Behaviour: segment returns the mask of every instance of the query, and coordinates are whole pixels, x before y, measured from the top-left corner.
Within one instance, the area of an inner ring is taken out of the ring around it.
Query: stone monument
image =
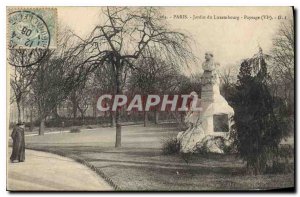
[[[232,122],[231,118],[234,114],[233,108],[232,108],[221,94],[219,89],[220,81],[218,71],[219,64],[214,62],[213,54],[210,52],[205,53],[205,61],[202,65],[204,72],[201,78],[202,89],[201,94],[201,100],[196,103],[201,106],[202,110],[199,112],[194,111],[191,108],[187,115],[185,121],[189,127],[186,131],[183,131],[178,134],[177,139],[180,142],[181,152],[194,152],[204,147],[207,151],[212,152],[223,153],[222,146],[227,145],[231,143],[229,139]],[[194,91],[191,95],[199,97]]]

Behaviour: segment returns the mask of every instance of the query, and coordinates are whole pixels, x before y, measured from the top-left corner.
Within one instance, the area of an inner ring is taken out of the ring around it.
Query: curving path
[[[26,161],[21,163],[15,163],[7,162],[7,190],[11,191],[26,190],[31,190],[39,191],[43,190],[52,191],[102,191],[113,190],[113,188],[94,172],[87,167],[71,159],[53,154],[38,151],[28,150],[26,148]],[[8,158],[10,157],[11,147],[8,152]]]

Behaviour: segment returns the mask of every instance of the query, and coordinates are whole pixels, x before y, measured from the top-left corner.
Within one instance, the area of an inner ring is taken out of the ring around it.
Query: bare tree
[[[62,29],[62,31],[58,33],[59,37],[58,44],[59,48],[55,50],[50,50],[47,54],[38,64],[38,68],[35,76],[33,81],[31,85],[34,95],[36,103],[38,107],[39,120],[40,124],[39,131],[40,136],[44,134],[44,129],[45,119],[52,113],[56,110],[58,105],[64,101],[70,95],[72,91],[77,89],[83,86],[87,80],[91,70],[92,65],[88,62],[84,62],[83,59],[86,59],[84,53],[77,54],[77,51],[73,48],[78,45],[78,38],[74,37],[72,32],[67,29]]]
[[[82,122],[84,123],[84,119],[86,112],[91,105],[94,98],[96,98],[95,92],[94,90],[93,81],[90,78],[72,91],[69,97],[69,101],[70,99],[72,103],[73,113],[73,117],[75,121],[76,119],[77,110],[79,110],[81,117]]]
[[[37,71],[38,66],[28,66],[30,67],[22,66],[17,67],[15,66],[11,66],[10,69],[10,86],[13,93],[11,96],[10,101],[11,103],[16,102],[17,106],[18,114],[18,122],[22,122],[21,113],[21,104],[28,93],[29,91],[29,87],[31,84],[34,78]],[[22,52],[24,50],[11,50],[10,53],[10,58],[12,61],[21,63],[25,65],[26,63],[25,59]]]
[[[11,71],[10,82],[11,88],[13,91],[14,98],[11,96],[11,103],[16,101],[18,113],[18,122],[21,122],[21,104],[26,96],[29,90],[28,89],[34,77],[37,70],[37,65],[40,60],[47,55],[47,50],[38,48],[34,49],[29,48],[27,49],[17,48],[10,42],[8,53],[8,63],[11,65],[10,70]]]
[[[230,91],[234,88],[235,83],[237,80],[238,71],[238,67],[234,65],[229,65],[220,70],[220,79],[221,85],[220,83],[221,88],[220,90],[222,95],[227,99],[229,98]]]
[[[115,94],[121,94],[122,92],[121,76],[125,68],[136,69],[139,65],[135,64],[139,58],[145,58],[148,56],[147,51],[151,51],[155,50],[160,51],[161,56],[165,56],[162,59],[178,64],[186,65],[189,58],[193,58],[188,41],[188,36],[177,31],[172,31],[167,28],[168,26],[162,18],[159,9],[151,7],[140,8],[132,8],[124,7],[120,8],[116,7],[108,7],[103,9],[103,13],[106,17],[104,24],[96,26],[91,33],[88,39],[83,42],[77,49],[79,52],[88,51],[90,55],[85,62],[92,62],[97,63],[100,67],[99,61],[104,61],[109,63],[112,67],[115,74],[114,78],[115,88]],[[121,132],[120,115],[119,110],[117,110],[115,119],[116,125],[116,140],[115,147],[121,147]]]
[[[292,20],[289,21],[281,24],[280,28],[278,32],[273,40],[273,44],[274,48],[273,47],[272,54],[274,59],[276,63],[277,70],[286,76],[291,81],[295,80],[294,79],[294,45],[295,47],[294,38],[294,24]]]
[[[294,74],[295,76],[294,69],[294,49],[295,45],[294,36],[294,24],[292,20],[290,20],[285,22],[281,23],[280,27],[273,40],[273,48],[272,52],[273,62],[273,66],[271,69],[271,78],[272,78],[271,82],[272,90],[274,95],[283,98],[290,109],[294,109]]]
[[[94,106],[96,106],[97,100],[97,99],[100,95],[107,94],[114,94],[115,90],[115,71],[111,65],[107,62],[106,61],[103,65],[96,67],[96,68],[92,74],[91,72],[89,83],[90,88],[92,88],[93,95],[95,99],[93,100],[94,102]],[[124,68],[123,74],[122,72],[121,75],[121,85],[122,85],[121,89],[124,89],[124,87],[128,78],[130,71],[128,68]],[[115,116],[114,112],[110,110],[107,114],[106,110],[104,113],[105,117],[109,112],[111,127],[115,126]],[[107,102],[108,105],[111,102]]]
[[[139,68],[134,70],[131,75],[129,81],[129,86],[128,88],[132,94],[138,93],[143,95],[154,94],[165,94],[168,92],[173,93],[178,86],[181,80],[178,80],[179,72],[179,65],[171,65],[164,61],[160,59],[159,55],[152,54],[151,57],[140,59],[138,62]],[[148,112],[144,110],[144,126],[146,127],[148,120]],[[157,108],[154,108],[155,119],[155,123],[159,122],[158,121],[158,112]]]

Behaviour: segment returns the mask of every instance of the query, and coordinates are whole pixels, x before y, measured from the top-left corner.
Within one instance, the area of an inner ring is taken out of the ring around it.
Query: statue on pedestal
[[[225,144],[229,145],[229,139],[230,129],[232,124],[231,119],[234,113],[233,109],[228,104],[224,97],[220,93],[219,87],[220,81],[218,71],[219,64],[215,63],[213,57],[213,53],[208,51],[205,55],[205,62],[201,65],[204,71],[201,80],[202,89],[201,92],[201,102],[197,100],[197,105],[200,105],[202,110],[200,111],[194,111],[190,109],[186,116],[185,121],[189,128],[185,131],[179,132],[177,139],[180,142],[181,152],[187,153],[188,152],[195,152],[200,149],[204,148],[210,152],[224,153],[223,152],[222,148]],[[192,92],[191,95],[194,98],[198,98],[197,92]]]

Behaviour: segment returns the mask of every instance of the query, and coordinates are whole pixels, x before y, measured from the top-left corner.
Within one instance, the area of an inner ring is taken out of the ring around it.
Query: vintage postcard
[[[6,7],[7,31],[6,37],[7,65],[7,191],[258,191],[295,191],[295,141],[294,137],[295,121],[295,62],[294,7]]]

